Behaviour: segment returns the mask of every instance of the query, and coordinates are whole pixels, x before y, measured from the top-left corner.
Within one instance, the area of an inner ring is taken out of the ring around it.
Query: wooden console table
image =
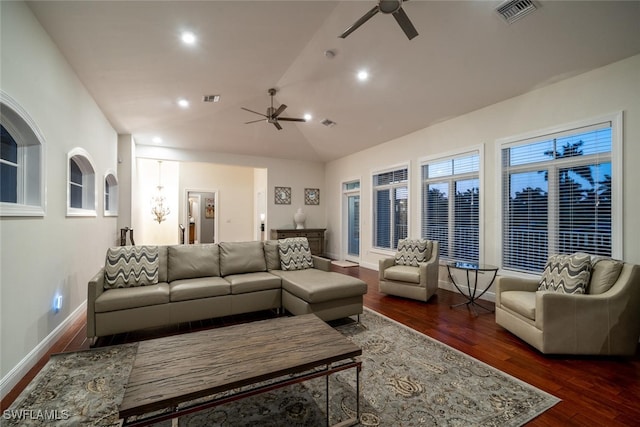
[[[304,229],[271,229],[271,239],[282,239],[294,237],[306,237],[309,243],[310,250],[312,255],[323,256],[325,249],[324,237],[326,229],[324,228],[308,228]]]

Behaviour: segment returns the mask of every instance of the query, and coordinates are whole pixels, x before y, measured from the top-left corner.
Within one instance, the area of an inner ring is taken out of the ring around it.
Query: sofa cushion
[[[222,277],[207,277],[187,279],[177,280],[170,283],[170,300],[173,302],[221,296],[230,294],[230,285]]]
[[[105,291],[96,298],[94,306],[96,312],[106,312],[122,310],[154,305],[169,303],[169,285],[166,283],[157,283],[159,284],[138,287],[110,289]]]
[[[385,279],[389,280],[419,284],[420,280],[419,267],[408,266],[402,265],[395,265],[384,270],[383,275]]]
[[[231,286],[231,294],[239,294],[281,288],[281,278],[267,272],[256,272],[254,273],[247,273],[236,275],[225,276],[225,280],[229,282]]]
[[[291,271],[278,270],[271,272],[281,277],[283,289],[309,303],[316,303],[363,295],[367,292],[367,284],[361,280],[354,277],[334,272],[326,272],[312,268],[308,269]]]
[[[404,265],[417,267],[419,262],[425,262],[429,260],[431,256],[432,246],[432,242],[422,239],[401,239],[398,243],[397,251],[395,257],[395,261],[396,265]]]
[[[536,292],[522,291],[505,291],[500,294],[500,301],[502,306],[530,320],[535,320],[536,296]]]
[[[141,286],[158,284],[158,275],[159,259],[157,246],[122,246],[109,248],[107,252],[105,264],[105,275],[104,288],[108,289]]]
[[[597,258],[592,259],[592,265],[593,267],[590,282],[587,291],[590,294],[601,294],[609,290],[617,280],[623,268],[623,262],[614,259],[597,257]]]
[[[278,242],[277,240],[269,240],[264,242],[264,248],[265,258],[267,270],[277,270],[281,269],[281,259],[280,261]]]
[[[572,294],[584,294],[590,279],[591,273],[591,257],[587,254],[578,253],[570,255],[554,255],[550,256],[544,270],[538,289],[542,291],[546,290],[563,293]]]
[[[286,271],[295,270],[301,270],[308,269],[313,267],[313,261],[307,238],[305,237],[295,237],[293,238],[280,239],[278,242],[279,246],[279,253],[281,264],[281,269]]]
[[[263,243],[259,241],[253,241],[249,242],[224,242],[219,244],[220,250],[220,270],[222,276],[237,274],[266,271],[266,265],[263,247]]]
[[[203,277],[220,276],[219,261],[219,249],[217,244],[197,244],[195,245],[176,245],[168,247],[168,281],[172,282],[176,280]]]

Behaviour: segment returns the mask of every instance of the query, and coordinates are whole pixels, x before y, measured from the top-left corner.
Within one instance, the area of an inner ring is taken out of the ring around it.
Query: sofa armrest
[[[379,260],[379,271],[378,269],[379,275],[379,280],[384,280],[384,270],[395,265],[395,258],[384,258]]]
[[[95,301],[104,291],[104,268],[101,268],[99,272],[91,278],[88,283],[87,302],[87,337],[91,338],[96,336],[95,309]]]
[[[439,286],[439,271],[440,267],[439,262],[439,242],[433,241],[431,256],[427,262],[423,263],[419,263],[420,270],[421,286],[428,290],[428,295],[436,292]]]
[[[313,262],[314,268],[324,271],[331,271],[331,260],[329,259],[314,255],[312,255]]]

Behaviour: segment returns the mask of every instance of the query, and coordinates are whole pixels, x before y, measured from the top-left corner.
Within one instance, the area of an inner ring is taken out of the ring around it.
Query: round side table
[[[476,302],[482,295],[484,295],[494,282],[498,271],[498,267],[492,265],[458,261],[454,261],[446,264],[450,280],[460,293],[467,298],[466,302],[452,305],[449,307],[454,308],[459,306],[466,305],[478,316],[478,313],[474,307],[479,307],[493,313],[494,310],[484,306]],[[462,287],[456,282],[451,273],[451,269],[465,270],[466,274],[466,287],[463,283]],[[478,274],[482,272],[487,272],[492,273],[491,279],[484,289],[478,290]]]

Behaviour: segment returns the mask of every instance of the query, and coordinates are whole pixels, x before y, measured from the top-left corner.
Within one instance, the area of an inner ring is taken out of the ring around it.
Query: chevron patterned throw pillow
[[[538,290],[543,291],[551,291],[570,294],[584,294],[589,283],[592,269],[591,259],[590,255],[582,253],[577,253],[570,255],[554,255],[550,256],[546,265],[539,285]]]
[[[159,254],[157,246],[125,246],[121,247],[108,248],[105,265],[105,281],[104,288],[107,289],[151,285],[158,283],[159,261]]]
[[[305,237],[296,237],[294,238],[281,239],[278,241],[279,245],[279,252],[282,270],[302,270],[314,267],[313,266],[313,261],[307,238]]]
[[[429,241],[421,239],[402,239],[398,241],[398,246],[395,258],[396,265],[404,265],[417,267],[419,262],[426,262],[431,256],[431,246]]]

